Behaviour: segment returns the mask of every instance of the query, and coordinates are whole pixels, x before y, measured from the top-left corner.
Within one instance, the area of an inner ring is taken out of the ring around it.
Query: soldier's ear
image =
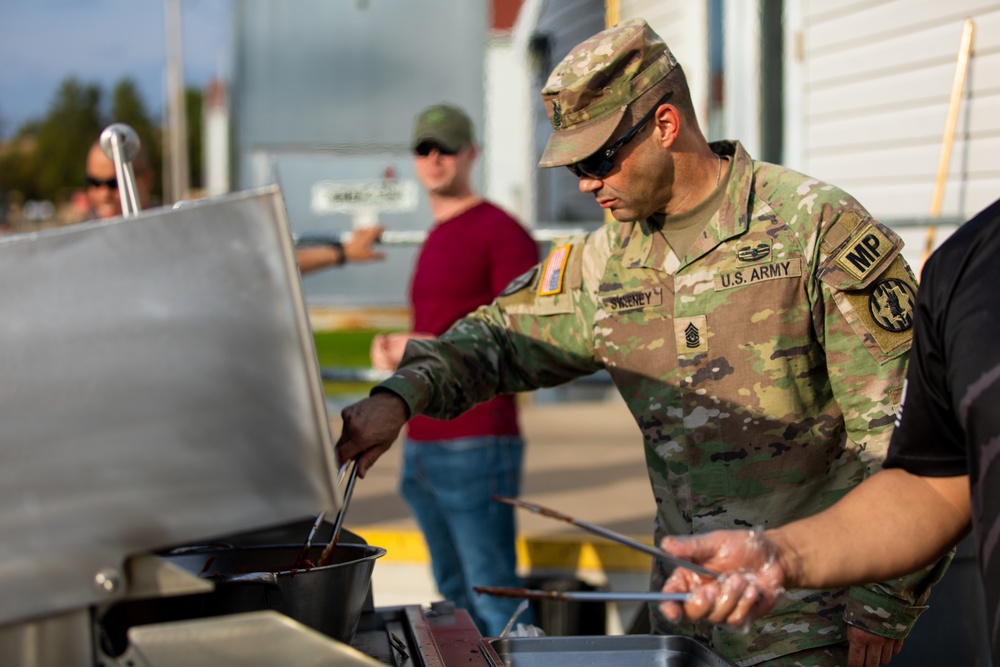
[[[660,105],[654,114],[652,122],[655,123],[657,139],[664,148],[670,148],[676,140],[680,130],[681,117],[676,107],[673,105],[665,103]]]

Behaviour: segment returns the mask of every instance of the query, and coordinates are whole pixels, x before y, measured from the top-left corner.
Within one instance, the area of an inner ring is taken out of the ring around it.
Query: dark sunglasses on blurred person
[[[429,156],[434,150],[438,151],[441,155],[448,156],[452,156],[456,155],[458,151],[448,149],[434,142],[426,141],[427,142],[422,142],[415,147],[414,152],[417,155],[424,157]]]
[[[608,147],[580,161],[566,166],[572,173],[579,178],[589,177],[599,179],[607,175],[615,166],[614,157],[617,152],[631,141],[652,117],[658,107],[668,101],[672,95],[672,90],[658,101],[637,124]]]
[[[86,180],[87,186],[90,188],[98,188],[105,186],[113,190],[117,189],[117,178],[113,177],[108,179],[100,179],[87,175]]]

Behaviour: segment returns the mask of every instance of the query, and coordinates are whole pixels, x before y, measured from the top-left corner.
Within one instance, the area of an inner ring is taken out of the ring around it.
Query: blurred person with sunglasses
[[[338,448],[342,460],[361,454],[362,472],[375,462],[410,416],[451,417],[496,394],[552,386],[606,368],[641,430],[656,510],[655,539],[757,525],[779,526],[827,507],[880,468],[887,449],[910,348],[916,280],[900,253],[903,242],[843,189],[782,167],[754,160],[738,141],[708,142],[700,130],[684,72],[662,39],[639,18],[602,31],[573,48],[550,75],[541,95],[553,130],[539,162],[541,167],[567,167],[578,179],[578,187],[614,218],[596,232],[556,241],[546,261],[514,282],[491,305],[462,320],[437,341],[412,341],[394,376],[375,388],[369,398],[344,410],[345,426]],[[859,666],[885,664],[900,647],[948,559],[940,565],[884,584],[819,590],[786,599],[744,632],[667,621],[652,604],[651,628],[655,633],[693,635],[738,665]],[[651,588],[659,591],[672,568],[655,560]]]
[[[104,152],[98,139],[91,146],[87,154],[85,175],[87,200],[90,206],[90,219],[104,219],[122,216],[122,209],[114,163]],[[155,178],[146,149],[142,147],[132,163],[135,178],[136,192],[139,199],[140,208],[149,206]]]
[[[475,594],[473,586],[522,586],[516,574],[514,510],[491,501],[491,494],[514,496],[519,494],[524,446],[519,427],[515,396],[508,394],[495,397],[448,421],[420,416],[411,419],[405,441],[400,491],[421,527],[431,558],[432,570],[440,595],[467,610],[485,636],[499,636],[520,601]],[[375,336],[371,349],[372,365],[379,370],[395,370],[410,340],[430,340],[445,333],[455,322],[477,308],[491,302],[512,279],[538,263],[538,245],[514,218],[476,193],[471,175],[477,153],[471,120],[461,108],[441,103],[426,109],[416,117],[412,145],[415,175],[426,192],[433,222],[418,255],[410,283],[411,326],[409,332]],[[520,623],[532,623],[531,612],[519,616]]]

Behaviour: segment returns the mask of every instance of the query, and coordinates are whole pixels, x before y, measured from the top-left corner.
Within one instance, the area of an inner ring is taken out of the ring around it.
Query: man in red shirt
[[[521,586],[515,571],[515,523],[512,508],[492,501],[491,494],[518,495],[524,447],[518,426],[515,396],[501,395],[447,422],[417,415],[409,422],[400,490],[422,529],[431,555],[433,573],[441,596],[468,610],[484,636],[498,636],[520,601],[474,594],[472,586]],[[411,282],[412,332],[376,336],[371,349],[373,367],[394,371],[410,338],[434,338],[444,333],[455,321],[492,300],[516,277],[531,269],[538,261],[537,245],[516,220],[475,193],[470,176],[477,153],[470,119],[460,108],[439,104],[422,112],[416,119],[413,143],[416,176],[426,191],[434,221],[419,254]]]

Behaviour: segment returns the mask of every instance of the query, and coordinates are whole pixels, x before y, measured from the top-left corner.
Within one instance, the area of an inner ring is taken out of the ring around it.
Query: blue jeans
[[[516,574],[514,508],[490,499],[492,494],[516,497],[519,491],[524,446],[521,437],[501,436],[481,436],[430,442],[405,441],[403,472],[399,491],[409,505],[423,533],[430,553],[433,573],[440,595],[468,611],[484,636],[498,637],[521,600],[479,595],[472,590],[472,586],[523,586]],[[529,609],[517,619],[522,623],[534,623]]]

